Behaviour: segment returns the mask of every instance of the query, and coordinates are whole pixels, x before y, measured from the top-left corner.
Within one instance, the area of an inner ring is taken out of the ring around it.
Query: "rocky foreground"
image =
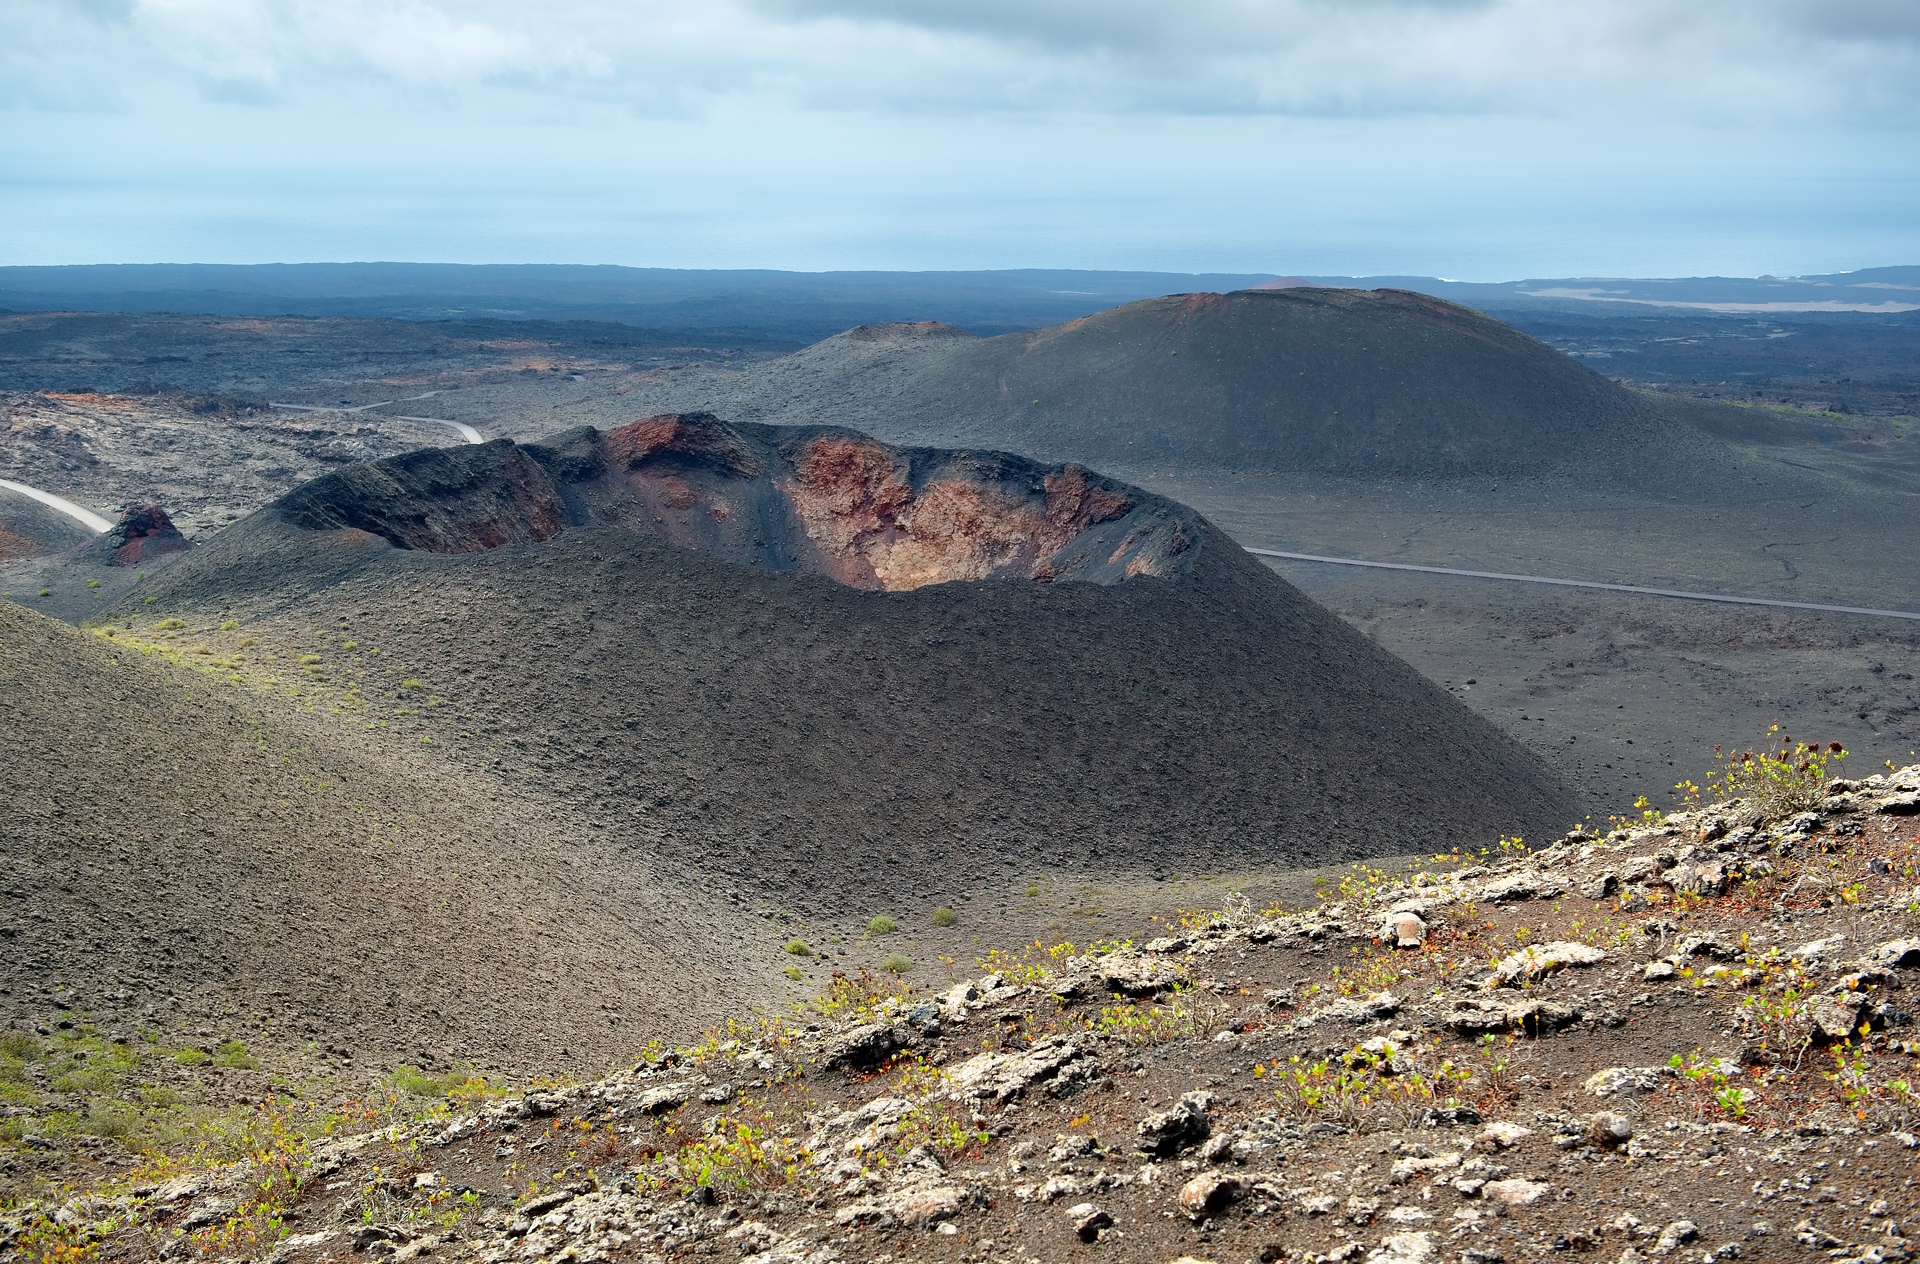
[[[12,1208],[0,1230],[9,1257],[42,1260],[178,1258],[536,1260],[743,1259],[747,1264],[1090,1259],[1494,1264],[1572,1256],[1613,1261],[1909,1261],[1920,1157],[1911,1008],[1920,970],[1920,765],[1858,781],[1828,781],[1813,810],[1768,815],[1743,799],[1477,857],[1446,857],[1403,875],[1357,867],[1307,911],[1236,909],[1188,917],[1151,943],[1033,946],[981,962],[985,974],[926,991],[883,977],[843,978],[803,1016],[743,1022],[689,1049],[653,1048],[632,1068],[597,1083],[551,1084],[507,1094],[475,1078],[448,1077],[448,1097],[408,1119],[337,1110],[319,1127],[278,1098],[260,1103],[244,1145],[216,1164],[145,1161],[92,1190]]]

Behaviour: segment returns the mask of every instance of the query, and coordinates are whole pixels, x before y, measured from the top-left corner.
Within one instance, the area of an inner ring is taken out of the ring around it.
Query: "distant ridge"
[[[1410,290],[1498,312],[1843,313],[1895,315],[1920,311],[1920,265],[1801,277],[1637,279],[1559,278],[1486,283],[1407,275],[1357,277],[1043,269],[904,272],[661,269],[600,265],[486,265],[368,262],[243,265],[135,264],[0,267],[0,308],[22,311],[178,312],[199,314],[392,317],[417,320],[486,318],[607,321],[662,329],[758,332],[804,344],[860,324],[935,320],[990,334],[1057,323],[1117,305],[1178,292],[1304,286]]]

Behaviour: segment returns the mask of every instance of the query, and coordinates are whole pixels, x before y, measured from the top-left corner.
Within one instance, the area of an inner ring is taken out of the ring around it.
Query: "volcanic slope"
[[[1192,510],[1075,467],[1044,467],[1004,454],[892,449],[846,430],[768,428],[671,415],[520,447],[506,441],[397,457],[316,480],[183,556],[142,588],[151,603],[117,608],[143,626],[155,615],[234,620],[271,647],[311,653],[320,671],[343,660],[345,642],[382,645],[387,664],[366,692],[434,701],[436,749],[513,793],[530,785],[570,803],[596,827],[595,847],[645,857],[709,885],[828,913],[955,897],[1045,869],[1122,880],[1159,873],[1304,864],[1492,841],[1497,833],[1562,829],[1576,810],[1571,794],[1516,744],[1250,559]]]
[[[256,1044],[324,1043],[328,1048],[443,1067],[453,1058],[492,1067],[584,1068],[629,1055],[645,1032],[685,1029],[761,999],[766,971],[742,965],[744,918],[676,880],[661,880],[645,856],[580,845],[588,824],[529,785],[505,797],[491,781],[322,714],[304,714],[218,679],[0,601],[0,848],[9,866],[0,911],[0,1022],[52,1023],[81,1011],[119,1039],[155,1026],[186,1039],[218,1031]],[[675,994],[658,987],[671,974],[699,985]]]
[[[1128,470],[1226,470],[1399,480],[1575,477],[1617,482],[1630,452],[1640,472],[1711,460],[1722,450],[1689,421],[1694,405],[1637,395],[1505,324],[1458,305],[1410,292],[1302,288],[1172,296],[1133,303],[1045,329],[981,339],[938,324],[864,326],[739,374],[716,371],[662,377],[650,401],[665,406],[712,406],[744,419],[793,424],[829,417],[891,441],[1012,447],[1047,460],[1074,460]]]

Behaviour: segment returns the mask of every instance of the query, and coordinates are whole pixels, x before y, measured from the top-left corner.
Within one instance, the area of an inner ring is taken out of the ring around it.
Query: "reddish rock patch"
[[[153,504],[134,503],[124,507],[119,520],[108,534],[112,564],[118,566],[133,566],[142,564],[154,558],[186,549],[189,543],[161,507]]]

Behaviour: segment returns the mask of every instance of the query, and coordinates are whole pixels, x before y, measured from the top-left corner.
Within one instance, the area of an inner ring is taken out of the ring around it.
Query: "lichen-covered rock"
[[[1089,1054],[1090,1042],[1085,1036],[1066,1036],[1042,1040],[1025,1051],[1014,1053],[984,1052],[954,1067],[948,1073],[949,1092],[957,1098],[982,1104],[997,1105],[1037,1087],[1055,1096],[1068,1096],[1089,1084],[1100,1073],[1099,1063]]]
[[[1158,1157],[1169,1157],[1204,1142],[1212,1132],[1208,1113],[1216,1099],[1210,1092],[1193,1092],[1183,1096],[1173,1108],[1150,1115],[1138,1123],[1139,1148],[1146,1154]]]
[[[1539,945],[1530,945],[1503,959],[1494,966],[1492,976],[1482,985],[1489,990],[1537,980],[1562,968],[1596,964],[1606,959],[1606,952],[1586,944],[1573,941],[1562,941]]]

